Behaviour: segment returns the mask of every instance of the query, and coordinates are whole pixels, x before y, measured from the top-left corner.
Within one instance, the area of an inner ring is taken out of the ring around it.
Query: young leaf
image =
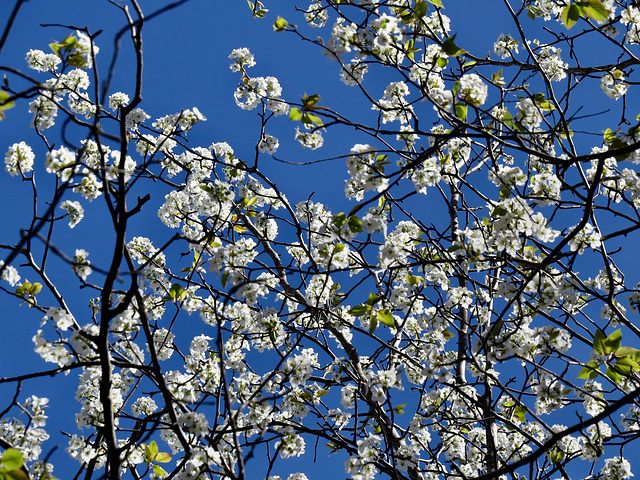
[[[606,354],[605,349],[605,345],[604,343],[607,337],[599,328],[596,332],[594,337],[593,348],[594,353],[602,355]]]
[[[618,370],[621,367],[627,367],[624,369],[630,372],[635,372],[640,371],[640,365],[629,357],[621,357],[623,358],[618,358],[615,365]]]
[[[370,293],[370,294],[366,302],[366,304],[372,306],[379,301],[381,297],[378,295],[374,293]]]
[[[455,38],[457,34],[448,38],[443,42],[442,49],[447,55],[451,57],[455,57],[467,53],[467,51],[461,48],[455,44]]]
[[[145,446],[145,459],[148,463],[149,462],[153,461],[156,457],[158,453],[158,447],[156,442],[155,441],[151,441],[149,445]]]
[[[80,68],[84,68],[87,66],[87,62],[84,56],[78,53],[73,53],[71,54],[70,54],[67,60],[68,64],[73,67]]]
[[[352,233],[360,233],[364,231],[363,225],[361,220],[357,217],[357,216],[353,215],[348,218],[348,224],[349,228]]]
[[[406,405],[407,404],[400,404],[402,405],[398,405],[395,407],[393,409],[396,414],[403,414],[404,412],[404,410],[403,410]]]
[[[578,6],[574,4],[570,4],[563,9],[561,13],[561,19],[563,23],[567,29],[571,29],[577,22],[581,15],[581,10]]]
[[[598,363],[594,360],[590,361],[582,368],[577,377],[582,379],[589,380],[593,379],[598,377],[600,373]]]
[[[371,305],[361,304],[362,305],[357,305],[352,307],[348,310],[347,311],[348,314],[355,316],[361,316],[366,314],[370,312],[371,310]]]
[[[297,121],[302,119],[302,114],[298,108],[294,107],[290,109],[289,116],[289,120],[293,121]]]
[[[347,217],[346,213],[342,212],[340,213],[335,215],[332,220],[333,224],[339,227],[343,226],[346,222],[347,221]]]
[[[383,324],[390,327],[394,327],[395,323],[394,318],[390,310],[385,308],[385,309],[378,310],[376,314],[377,318],[378,321]]]
[[[11,101],[8,101],[11,96],[9,93],[0,90],[0,110],[4,110],[9,109],[15,107],[15,102]]]
[[[155,458],[155,461],[161,463],[166,463],[171,461],[172,457],[169,453],[165,452],[159,452]]]
[[[422,1],[418,1],[415,6],[414,9],[414,14],[416,19],[419,19],[425,16],[427,12],[428,8],[428,4],[426,2]]]
[[[467,105],[459,104],[455,104],[455,116],[461,120],[462,121],[466,121],[467,115]]]
[[[500,319],[498,319],[489,332],[488,337],[489,338],[497,337],[499,334],[501,330],[503,325],[503,321]]]
[[[153,469],[155,475],[160,476],[158,477],[163,477],[167,475],[167,473],[163,468],[158,465],[155,465]]]
[[[277,32],[283,31],[287,28],[288,23],[285,19],[279,16],[278,16],[273,26],[274,31]]]
[[[308,96],[305,94],[302,99],[304,106],[305,109],[313,109],[318,103],[321,97],[319,94],[313,94],[315,95]]]
[[[0,460],[3,466],[7,470],[17,470],[21,469],[24,463],[24,458],[22,453],[20,450],[13,448],[7,448],[4,452]]]
[[[369,333],[372,334],[375,330],[377,327],[378,323],[377,316],[375,315],[370,315],[369,318]]]
[[[599,0],[587,0],[583,2],[578,2],[582,7],[584,14],[591,19],[598,21],[606,21],[610,13],[606,6]]]
[[[621,346],[621,339],[622,337],[621,330],[618,329],[611,334],[604,340],[605,352],[607,354],[617,351]]]
[[[438,67],[442,68],[442,69],[446,67],[448,63],[448,59],[445,57],[439,57],[436,59],[436,63]]]
[[[517,406],[514,410],[513,414],[515,418],[519,420],[521,422],[526,422],[526,416],[527,410],[525,407],[521,406]]]
[[[621,347],[615,351],[615,356],[619,358],[622,357],[631,356],[637,354],[640,350],[637,349],[632,347]]]
[[[318,126],[319,127],[323,127],[323,123],[321,119],[316,115],[308,112],[305,112],[302,116],[301,121],[306,125],[312,128],[314,124]]]
[[[427,0],[434,5],[439,7],[444,8],[444,7],[441,0]]]
[[[617,384],[622,382],[622,377],[614,368],[610,367],[606,370],[606,374],[613,382]]]

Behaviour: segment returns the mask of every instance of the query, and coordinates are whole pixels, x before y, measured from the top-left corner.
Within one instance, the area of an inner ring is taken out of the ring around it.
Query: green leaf
[[[415,6],[414,9],[414,14],[416,19],[419,19],[425,16],[427,12],[428,8],[428,4],[426,2],[422,1],[418,1]]]
[[[241,202],[242,207],[246,209],[250,207],[255,204],[258,200],[258,196],[249,198],[245,197],[244,196]]]
[[[302,119],[302,114],[298,108],[294,107],[290,109],[289,118],[289,120],[293,121],[297,121]]]
[[[372,334],[375,330],[377,327],[378,323],[377,316],[375,315],[370,315],[369,318],[369,333]]]
[[[568,128],[569,124],[567,124],[567,128],[565,129],[561,129],[559,133],[562,138],[566,140],[569,138],[574,136],[574,132]]]
[[[616,351],[621,347],[621,339],[622,337],[621,330],[618,329],[608,336],[604,341],[605,351],[605,355]]]
[[[453,338],[455,335],[447,329],[442,332],[443,336],[446,340]]]
[[[503,325],[503,321],[499,319],[498,319],[494,325],[493,325],[488,334],[488,338],[494,338],[498,336],[501,330]]]
[[[582,379],[589,380],[594,379],[598,377],[600,373],[598,363],[594,360],[590,361],[582,368],[577,377]]]
[[[379,301],[381,297],[378,295],[374,293],[370,293],[370,294],[366,302],[366,304],[372,306]]]
[[[404,412],[404,407],[407,405],[405,404],[400,404],[402,405],[398,405],[395,407],[393,409],[396,414],[403,414]]]
[[[582,15],[581,9],[575,4],[572,4],[567,6],[562,10],[561,15],[561,19],[566,28],[570,29],[576,24],[578,20]]]
[[[551,111],[555,110],[555,106],[548,100],[544,100],[536,104],[544,111]]]
[[[305,112],[302,116],[301,121],[306,125],[310,127],[311,127],[315,124],[319,127],[323,127],[323,123],[321,119],[317,115],[307,112]]]
[[[362,304],[351,307],[347,312],[349,314],[355,316],[362,316],[370,312],[371,310],[371,305]]]
[[[384,309],[378,310],[376,314],[377,318],[378,321],[383,324],[390,327],[394,327],[395,325],[395,321],[393,316],[390,310],[386,308]]]
[[[617,384],[622,382],[622,376],[614,369],[610,367],[607,370],[606,374],[613,382]]]
[[[145,446],[145,461],[150,462],[154,460],[158,453],[158,447],[156,442],[155,441],[151,441],[149,445]]]
[[[441,0],[427,0],[434,5],[439,7],[444,8],[443,4],[442,4]]]
[[[404,47],[406,54],[409,59],[414,60],[414,53],[420,51],[420,48],[414,47],[414,39],[410,39],[405,43]]]
[[[576,2],[581,5],[585,15],[590,18],[597,21],[606,21],[608,17],[610,12],[602,2],[598,0],[588,0],[581,2]]]
[[[161,463],[167,463],[171,461],[172,457],[169,453],[165,452],[159,452],[155,458],[155,461]]]
[[[304,108],[309,109],[313,109],[318,103],[321,97],[319,94],[315,94],[310,96],[308,96],[305,94],[302,99],[304,106]]]
[[[637,349],[632,347],[621,347],[615,351],[615,356],[619,358],[634,355],[640,352],[640,350]]]
[[[182,301],[186,299],[188,292],[188,291],[182,288],[179,284],[176,283],[171,286],[169,293],[169,296],[172,300],[177,301]]]
[[[593,348],[594,353],[602,355],[606,354],[605,349],[605,345],[604,343],[607,337],[599,328],[596,332],[594,337]]]
[[[456,34],[448,38],[443,42],[442,49],[447,55],[451,57],[455,57],[467,53],[467,51],[461,48],[455,44],[455,38],[457,34]]]
[[[11,101],[8,101],[11,96],[10,94],[4,91],[0,91],[0,110],[4,110],[9,109],[15,107],[15,102]]]
[[[404,10],[399,14],[401,23],[405,24],[409,24],[414,22],[415,20],[413,14],[408,10]]]
[[[564,452],[560,451],[556,452],[551,452],[549,453],[549,457],[552,463],[557,464],[561,463],[565,456]]]
[[[84,56],[84,55],[77,53],[71,53],[68,58],[67,61],[69,65],[78,68],[84,68],[87,66],[87,62]]]
[[[412,275],[409,275],[405,277],[405,279],[409,285],[413,287],[414,286],[418,285],[421,283],[422,279],[421,277]]]
[[[639,364],[630,358],[628,357],[623,357],[618,359],[617,358],[616,365],[615,363],[616,368],[623,367],[627,367],[627,370],[634,372],[636,372],[640,371],[640,364]]]
[[[285,19],[279,16],[278,16],[273,26],[274,31],[277,32],[283,31],[287,28],[288,23]]]
[[[502,69],[499,69],[498,72],[492,74],[491,78],[493,83],[503,86],[505,83],[503,78]]]
[[[461,120],[462,121],[466,121],[467,115],[467,105],[459,104],[455,104],[455,116]]]
[[[158,465],[155,465],[153,469],[154,472],[157,476],[162,477],[166,476],[167,474],[167,473],[163,468]]]
[[[363,225],[362,222],[357,216],[353,215],[348,218],[348,224],[349,228],[352,233],[360,233],[364,231]]]
[[[229,275],[229,271],[225,271],[221,276],[221,283],[223,288],[226,288],[226,283],[227,285]]]
[[[347,219],[347,215],[343,212],[340,213],[335,215],[332,220],[333,224],[339,227],[343,226],[346,223]]]
[[[555,106],[550,101],[545,98],[545,94],[543,93],[536,93],[533,98],[537,106],[541,109],[545,111],[550,111],[555,110]]]
[[[325,447],[326,446],[331,450],[330,454],[334,453],[339,450],[340,450],[341,447],[338,445],[331,442],[327,443],[325,443]]]
[[[7,448],[4,452],[0,460],[6,470],[18,470],[23,467],[24,462],[24,458],[22,453],[20,450],[13,448]]]
[[[445,57],[439,57],[436,59],[436,63],[440,68],[444,68],[446,67],[448,63],[448,59]]]
[[[6,475],[8,479],[13,480],[29,480],[30,477],[27,474],[24,470],[20,469],[14,469],[16,470],[11,470],[6,472]]]
[[[526,422],[526,416],[527,410],[525,407],[521,406],[517,406],[514,410],[513,416],[516,418],[521,422]]]
[[[512,117],[510,113],[509,112],[505,112],[503,116],[502,122],[507,126],[513,128],[514,126],[514,122]]]
[[[338,243],[334,245],[333,254],[339,253],[343,251],[346,247],[347,246],[343,243]]]

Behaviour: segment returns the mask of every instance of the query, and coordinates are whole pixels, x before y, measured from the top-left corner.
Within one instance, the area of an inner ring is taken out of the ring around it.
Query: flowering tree
[[[186,136],[206,118],[194,107],[152,120],[142,99],[145,22],[162,13],[179,14],[179,1],[144,15],[137,0],[111,2],[123,21],[111,64],[125,51],[133,53],[134,68],[100,77],[99,31],[71,27],[51,46],[29,45],[25,65],[0,65],[5,75],[0,104],[5,125],[20,108],[32,112],[33,142],[5,138],[5,182],[24,182],[31,211],[17,244],[3,244],[2,285],[6,298],[43,322],[31,332],[35,351],[49,365],[26,375],[3,374],[0,385],[15,392],[2,399],[0,478],[189,478],[314,480],[312,458],[327,458],[336,477],[405,479],[584,478],[623,480],[632,476],[629,456],[638,452],[640,424],[640,332],[637,319],[640,291],[635,249],[640,221],[640,126],[633,77],[640,40],[640,7],[632,0],[506,0],[481,3],[510,19],[491,48],[457,39],[454,33],[467,8],[449,0],[316,0],[298,9],[281,2],[251,2],[246,21],[272,22],[275,34],[300,42],[372,109],[368,113],[324,103],[320,92],[300,97],[283,92],[277,77],[252,75],[257,60],[246,47],[229,54],[238,108],[259,112],[247,120],[247,130],[259,134],[253,159],[240,159],[225,141],[193,147]],[[353,139],[352,148],[338,155],[349,207],[306,199],[292,201],[260,167],[286,140],[322,156],[324,137]],[[60,431],[36,383],[41,376],[77,377],[76,430],[65,432],[76,470],[54,471],[47,439]],[[90,220],[101,224],[100,256],[86,249],[70,229]],[[0,42],[1,51],[24,1],[17,0]],[[136,226],[146,217],[164,227],[145,237]],[[110,87],[119,74],[130,80],[131,91],[119,92]],[[184,327],[187,317],[200,317],[197,329]]]

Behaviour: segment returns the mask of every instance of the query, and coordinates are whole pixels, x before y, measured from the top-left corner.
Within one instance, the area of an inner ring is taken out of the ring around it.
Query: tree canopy
[[[2,183],[12,194],[0,242],[4,340],[0,388],[0,479],[112,478],[315,480],[326,474],[358,480],[629,479],[640,447],[640,264],[637,249],[640,221],[640,116],[636,69],[640,63],[640,5],[632,0],[494,0],[476,3],[447,0],[359,0],[249,1],[242,15],[216,19],[237,25],[236,32],[262,27],[258,41],[294,44],[303,59],[273,49],[271,58],[257,57],[238,34],[226,64],[198,70],[236,84],[227,91],[207,91],[189,75],[162,97],[149,95],[161,72],[146,72],[147,31],[162,18],[179,18],[190,1],[105,0],[111,17],[40,26],[56,38],[48,44],[25,45],[17,64],[5,49],[18,30],[27,1],[5,6],[0,52],[0,127],[5,167]],[[149,112],[190,93],[231,97],[240,110],[221,113],[190,105],[152,117]],[[208,138],[205,117],[242,118],[233,139]],[[62,394],[76,421],[62,426],[51,399]],[[166,33],[166,41],[203,56],[179,29]],[[10,345],[25,338],[34,350],[17,359]],[[69,392],[42,390],[44,377],[72,388]],[[178,73],[187,68],[178,55],[163,66]],[[15,127],[28,110],[31,123]],[[213,17],[216,5],[201,9]],[[487,44],[487,31],[499,31]]]

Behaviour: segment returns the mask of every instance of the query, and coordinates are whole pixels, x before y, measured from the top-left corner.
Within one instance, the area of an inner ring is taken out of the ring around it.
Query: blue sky
[[[194,127],[188,136],[191,147],[226,141],[233,147],[238,157],[249,160],[253,158],[260,125],[257,113],[240,110],[234,103],[233,94],[240,77],[229,69],[228,55],[233,48],[248,47],[256,57],[257,65],[249,73],[256,76],[274,75],[280,79],[285,99],[295,100],[305,93],[322,95],[321,104],[365,120],[375,118],[369,103],[356,97],[352,88],[338,81],[339,65],[328,62],[318,47],[298,41],[291,33],[273,33],[272,24],[279,13],[292,23],[303,24],[301,16],[292,11],[292,2],[285,0],[265,2],[270,11],[264,20],[252,19],[246,2],[242,0],[219,1],[193,0],[178,9],[152,20],[144,27],[145,69],[142,107],[154,118],[196,106],[209,120]],[[26,69],[24,54],[31,48],[46,50],[49,43],[64,38],[69,31],[62,27],[40,27],[40,23],[86,26],[92,31],[105,30],[96,40],[100,50],[97,61],[100,74],[104,76],[112,53],[112,35],[123,23],[122,13],[107,1],[67,0],[30,0],[24,4],[13,32],[0,57],[0,64]],[[337,212],[351,207],[343,196],[343,183],[347,170],[343,159],[302,167],[286,165],[262,155],[260,168],[275,181],[293,203],[309,198],[328,203]],[[490,7],[501,2],[445,1],[459,45],[481,56],[492,48],[492,42],[512,23],[502,9],[494,10]],[[42,363],[32,350],[31,336],[37,327],[40,315],[17,308],[14,301],[5,297],[0,302],[5,314],[0,323],[6,343],[1,354],[0,377],[42,369]],[[289,162],[306,162],[347,153],[354,144],[368,142],[364,135],[344,128],[325,133],[325,148],[316,152],[304,151],[293,139],[293,124],[283,117],[273,119],[267,131],[280,138],[281,147],[276,156]],[[70,428],[77,407],[68,408],[76,387],[76,373],[66,376],[26,383],[24,392],[49,395],[51,399],[49,433]],[[17,202],[18,197],[29,193],[30,187],[5,173],[0,179],[0,199],[6,206],[0,238],[0,243],[11,244],[18,240],[24,212],[30,211],[30,204]],[[21,139],[34,146],[38,144],[35,132],[27,127],[31,116],[24,100],[7,113],[7,120],[0,123],[0,151]],[[72,231],[60,231],[61,242],[73,238],[86,244],[72,245],[90,250],[92,262],[98,263],[101,258],[99,235],[108,235],[101,222],[88,219]],[[172,233],[164,228],[153,213],[132,224],[130,236],[157,234],[167,239]],[[123,55],[111,90],[132,94],[131,56]],[[337,461],[316,463],[308,473],[311,480],[321,479],[324,471],[342,476],[343,455]],[[52,461],[58,465],[56,472],[63,479],[75,466],[62,450],[67,445],[62,438]],[[586,84],[583,94],[589,98],[591,92],[598,92],[598,103],[586,106],[586,112],[605,110],[610,106],[599,88]],[[370,91],[376,99],[382,96],[386,81],[384,71],[378,79],[370,78]],[[148,0],[140,2],[147,14],[167,2]],[[164,192],[152,192],[151,210],[161,204]],[[39,184],[45,193],[48,187],[44,169],[39,168]],[[199,319],[186,317],[186,328],[199,328]],[[44,150],[39,145],[36,149],[39,161],[43,161]],[[128,38],[124,36],[122,49],[129,52]],[[7,12],[1,11],[0,25],[4,24]],[[13,393],[0,388],[0,398]],[[328,35],[326,30],[308,33]],[[602,53],[596,48],[592,48],[593,56]],[[313,452],[313,445],[307,444],[307,452]]]

